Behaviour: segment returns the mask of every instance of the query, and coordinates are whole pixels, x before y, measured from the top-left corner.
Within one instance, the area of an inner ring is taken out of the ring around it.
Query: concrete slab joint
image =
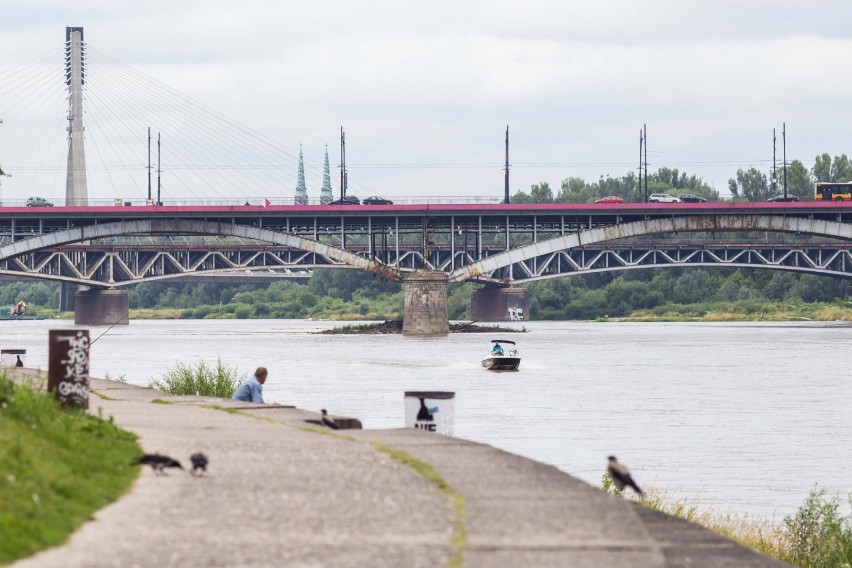
[[[447,301],[447,291],[448,275],[439,271],[419,271],[405,275],[403,280],[404,296],[403,334],[414,335],[445,335],[449,333],[449,327]]]

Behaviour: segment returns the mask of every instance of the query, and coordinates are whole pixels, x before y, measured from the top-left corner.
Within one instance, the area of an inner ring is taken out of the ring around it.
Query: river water
[[[455,435],[548,463],[599,487],[607,455],[614,454],[631,467],[638,484],[655,487],[673,499],[684,498],[701,507],[780,519],[800,506],[814,484],[846,494],[852,490],[848,475],[852,462],[852,382],[850,376],[852,325],[816,323],[630,323],[526,322],[526,331],[506,337],[517,341],[523,358],[520,372],[491,372],[481,369],[491,335],[453,334],[444,338],[411,338],[398,335],[318,335],[310,332],[342,324],[296,320],[138,320],[125,327],[91,327],[91,375],[123,377],[131,384],[144,385],[180,360],[185,363],[222,361],[248,375],[260,364],[271,370],[264,392],[267,400],[361,418],[365,428],[388,428],[404,426],[404,390],[446,390],[456,392]],[[74,327],[71,321],[0,322],[0,348],[27,348],[27,366],[47,368],[47,329]]]

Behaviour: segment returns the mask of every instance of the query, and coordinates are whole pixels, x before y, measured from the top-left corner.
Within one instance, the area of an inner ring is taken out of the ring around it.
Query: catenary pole
[[[509,186],[509,124],[506,128],[505,147],[505,172],[504,203],[510,203]]]

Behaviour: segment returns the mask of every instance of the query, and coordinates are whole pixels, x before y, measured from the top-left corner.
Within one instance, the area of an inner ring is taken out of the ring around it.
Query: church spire
[[[321,196],[320,200],[321,204],[329,204],[333,199],[333,192],[330,181],[330,173],[328,149],[326,143],[325,149],[325,153],[323,177],[323,184],[321,190]]]
[[[295,205],[308,205],[308,196],[305,182],[303,152],[301,142],[300,144],[299,160],[298,169],[298,175],[295,200]]]

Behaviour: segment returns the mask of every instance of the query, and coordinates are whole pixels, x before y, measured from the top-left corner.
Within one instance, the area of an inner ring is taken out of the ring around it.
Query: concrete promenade
[[[138,434],[145,452],[168,454],[189,467],[189,455],[200,450],[210,458],[207,475],[198,479],[176,469],[161,477],[146,466],[128,494],[99,512],[63,545],[16,563],[16,567],[328,567],[638,567],[764,567],[789,566],[760,555],[690,523],[671,518],[607,494],[552,467],[479,444],[410,429],[331,431],[307,422],[319,415],[290,407],[246,404],[201,397],[176,397],[152,390],[109,381],[91,380],[90,411],[113,417],[118,425]]]

